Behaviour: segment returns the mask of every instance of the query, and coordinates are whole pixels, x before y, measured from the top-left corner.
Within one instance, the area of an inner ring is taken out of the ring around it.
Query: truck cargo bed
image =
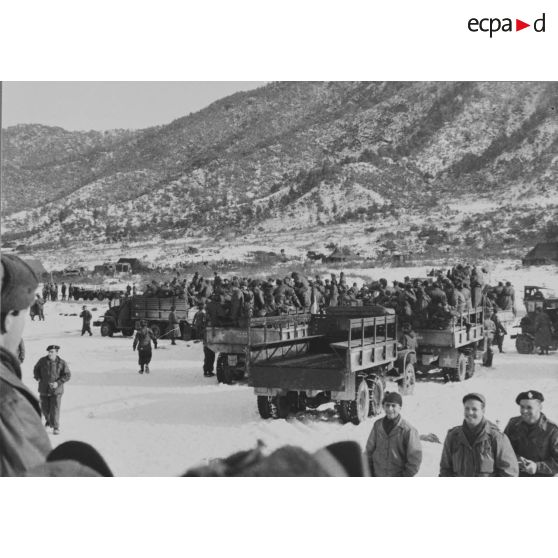
[[[291,390],[334,390],[338,391],[344,389],[345,363],[333,353],[321,353],[317,354],[308,354],[291,358],[286,358],[259,362],[252,367],[252,383],[254,387],[260,387],[281,388]]]

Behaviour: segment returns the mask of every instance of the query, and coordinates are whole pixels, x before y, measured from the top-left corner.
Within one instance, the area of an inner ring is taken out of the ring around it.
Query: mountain
[[[135,131],[77,132],[37,125],[20,125],[3,129],[2,194],[3,239],[23,242],[36,249],[79,241],[101,243],[159,238],[168,239],[204,234],[214,238],[246,234],[246,230],[272,233],[323,228],[324,232],[349,222],[370,233],[372,241],[415,252],[439,244],[512,251],[558,234],[558,83],[452,82],[280,82],[219,100],[202,110],[161,126]]]

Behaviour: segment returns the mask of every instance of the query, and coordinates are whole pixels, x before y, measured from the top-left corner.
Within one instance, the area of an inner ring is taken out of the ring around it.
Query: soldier
[[[65,283],[63,282],[61,286],[61,293],[62,301],[65,301],[66,299],[66,290],[67,288]]]
[[[484,320],[484,336],[486,340],[486,352],[485,357],[482,364],[486,367],[492,367],[493,361],[493,355],[494,355],[492,347],[496,331],[496,325],[490,316],[486,316]]]
[[[413,426],[401,417],[402,397],[398,392],[386,392],[382,402],[385,413],[385,417],[381,420],[377,420],[374,424],[366,445],[365,455],[369,463],[372,476],[383,477],[411,477],[416,475],[422,462],[422,448],[418,432]]]
[[[145,368],[145,373],[149,375],[149,363],[151,362],[152,352],[151,341],[153,341],[154,347],[157,350],[157,339],[153,333],[153,331],[147,327],[147,323],[145,320],[141,320],[140,324],[140,328],[137,332],[133,342],[133,351],[135,351],[137,346],[138,352],[138,360],[140,367],[139,373],[143,374]]]
[[[168,320],[169,324],[170,332],[171,345],[176,345],[175,341],[177,334],[180,335],[179,321],[176,314],[176,308],[173,304],[169,313]]]
[[[81,335],[82,337],[87,331],[91,337],[92,335],[90,324],[92,317],[92,313],[88,310],[86,305],[82,306],[82,311],[79,316],[82,318],[82,328]]]
[[[511,418],[504,432],[509,438],[519,462],[519,476],[537,476],[541,477],[558,476],[558,425],[548,419],[542,411],[543,394],[535,390],[519,393],[515,400],[520,408],[520,416]]]
[[[503,353],[503,341],[506,334],[507,336],[507,330],[499,319],[497,312],[497,308],[494,308],[492,315],[490,317],[495,326],[494,336],[494,340],[498,347],[500,353]]]
[[[27,386],[22,381],[21,368],[17,358],[17,353],[26,319],[26,312],[35,297],[38,281],[32,269],[18,257],[10,254],[1,254],[1,273],[0,365],[0,476],[10,476],[19,474],[43,462],[51,449],[51,444],[41,421],[41,413],[39,401]]]
[[[485,409],[486,401],[483,395],[476,393],[471,393],[463,396],[464,414],[464,423],[449,430],[445,440],[440,465],[440,476],[476,477],[495,476],[518,476],[518,466],[516,458],[508,437],[500,432],[496,425],[485,419]]]
[[[50,345],[46,348],[48,355],[39,359],[34,368],[34,379],[39,382],[38,386],[40,397],[41,408],[46,420],[45,426],[53,428],[53,434],[59,434],[59,424],[61,401],[64,390],[64,383],[70,380],[71,374],[70,370],[66,362],[57,355],[61,347],[57,345]]]
[[[552,324],[550,319],[546,312],[543,312],[541,307],[537,307],[534,322],[534,342],[535,346],[539,347],[539,355],[549,354],[549,349],[552,342]]]

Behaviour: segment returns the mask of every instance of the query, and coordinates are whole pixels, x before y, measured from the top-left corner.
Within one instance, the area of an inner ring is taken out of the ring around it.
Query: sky
[[[239,91],[245,91],[265,85],[266,82],[71,82],[15,82],[3,82],[2,97],[2,127],[25,123],[36,123],[53,126],[59,126],[68,130],[103,130],[120,128],[139,129],[168,123],[175,119],[197,111],[217,100]]]

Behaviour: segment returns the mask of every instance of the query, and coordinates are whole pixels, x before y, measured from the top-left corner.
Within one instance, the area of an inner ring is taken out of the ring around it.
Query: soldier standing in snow
[[[67,300],[66,299],[66,284],[63,282],[61,286],[61,296],[63,301]]]
[[[38,387],[40,395],[41,408],[46,420],[46,427],[53,427],[53,434],[59,434],[59,422],[61,401],[64,390],[64,383],[70,380],[71,375],[70,370],[66,362],[57,355],[60,348],[58,345],[50,345],[46,348],[48,355],[39,359],[34,368],[34,378],[39,382]]]
[[[519,461],[519,476],[536,476],[541,477],[558,476],[558,426],[547,418],[542,411],[543,394],[535,390],[519,393],[515,401],[520,407],[520,416],[511,418],[504,432],[508,436]]]
[[[170,337],[172,345],[176,345],[175,340],[178,333],[178,337],[180,334],[179,321],[176,315],[176,308],[173,304],[169,313],[168,319],[170,331]]]
[[[81,336],[83,336],[87,331],[91,337],[92,335],[91,329],[90,327],[90,323],[92,318],[92,314],[91,313],[87,308],[88,307],[84,305],[82,308],[82,312],[81,312],[79,317],[83,318],[82,319],[82,329]]]
[[[150,371],[149,366],[152,356],[151,340],[153,342],[155,350],[157,347],[157,339],[150,328],[147,327],[147,322],[143,320],[140,323],[140,328],[136,334],[133,343],[133,350],[138,349],[138,360],[140,367],[139,373],[143,375],[144,371],[147,375]]]
[[[463,397],[464,413],[464,423],[449,430],[445,440],[441,459],[439,476],[462,477],[476,477],[499,476],[507,477],[518,476],[519,471],[516,457],[508,437],[499,431],[498,427],[485,418],[485,407],[486,401],[483,395],[476,393],[471,393]]]
[[[398,392],[387,392],[383,399],[383,407],[386,414],[384,418],[375,422],[367,442],[365,451],[366,457],[369,463],[372,476],[401,477],[411,477],[416,475],[422,462],[422,449],[419,435],[416,429],[401,417],[402,397]]]

